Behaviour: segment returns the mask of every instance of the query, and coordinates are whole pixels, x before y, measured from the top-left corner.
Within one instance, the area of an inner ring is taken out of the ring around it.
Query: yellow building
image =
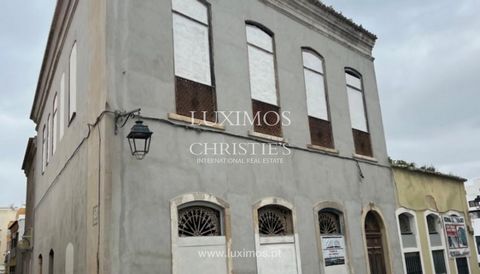
[[[415,168],[411,166],[394,164],[393,171],[397,194],[398,209],[396,210],[405,274],[438,274],[442,273],[449,274],[475,274],[480,273],[471,226],[469,218],[464,186],[465,179],[455,176],[442,174],[438,172]]]

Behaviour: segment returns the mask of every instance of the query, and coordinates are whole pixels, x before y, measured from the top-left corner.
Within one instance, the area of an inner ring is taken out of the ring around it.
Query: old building
[[[470,217],[474,233],[477,259],[480,263],[480,178],[477,178],[466,183],[466,187],[468,207]]]
[[[466,179],[436,172],[402,165],[394,165],[393,170],[398,198],[398,208],[396,212],[398,223],[398,230],[400,235],[404,270],[408,274],[422,273],[431,274],[445,273],[458,274],[480,273],[476,252],[475,244],[466,201],[464,183]]]
[[[24,164],[28,180],[29,205],[32,228],[31,273],[263,273],[401,273],[403,268],[396,219],[395,191],[387,155],[372,54],[376,36],[315,0],[227,0],[144,0],[140,1],[58,0],[30,118],[36,123],[37,136],[29,142]],[[144,156],[143,146],[130,147],[126,137],[138,138],[145,125],[153,132],[148,154]]]
[[[8,227],[6,247],[6,253],[4,258],[5,266],[5,273],[10,274],[23,274],[23,252],[19,247],[19,243],[22,238],[24,234],[25,228],[25,208],[20,208],[15,211],[15,218],[9,223]]]
[[[7,238],[8,232],[8,228],[9,224],[16,219],[16,214],[17,210],[16,208],[12,206],[13,207],[0,207],[0,274],[2,274],[6,273],[5,263],[4,259],[7,253],[7,245],[8,241]]]

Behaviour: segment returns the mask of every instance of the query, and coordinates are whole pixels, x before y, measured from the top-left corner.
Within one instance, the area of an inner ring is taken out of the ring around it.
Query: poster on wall
[[[345,265],[345,242],[343,236],[339,235],[340,236],[323,236],[321,237],[324,261],[326,266]]]
[[[443,217],[445,232],[447,237],[449,254],[450,257],[462,257],[470,255],[470,251],[468,247],[467,236],[467,232],[464,218],[459,216],[445,216]]]

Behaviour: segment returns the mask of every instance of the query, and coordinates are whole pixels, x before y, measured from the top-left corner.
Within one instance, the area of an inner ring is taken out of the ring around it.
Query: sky
[[[480,70],[480,0],[453,1],[449,0],[323,0],[325,4],[331,6],[378,36],[374,52],[377,79],[389,155],[393,158],[415,162],[419,165],[433,165],[442,172],[455,174],[470,179],[480,177],[480,87],[478,83]],[[25,200],[25,177],[21,167],[28,138],[35,135],[34,124],[29,117],[55,4],[55,0],[4,0],[0,12],[0,129],[0,206],[21,205]]]

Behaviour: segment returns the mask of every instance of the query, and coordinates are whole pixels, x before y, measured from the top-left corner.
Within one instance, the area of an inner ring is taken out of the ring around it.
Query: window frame
[[[55,93],[53,101],[52,121],[52,155],[54,155],[57,147],[57,143],[58,125],[59,125],[58,120],[58,93]]]
[[[186,14],[181,12],[174,9],[172,4],[171,12],[172,16],[171,20],[172,24],[172,38],[173,50],[175,53],[174,22],[174,16],[177,15],[201,25],[207,27],[208,31],[209,55],[209,63],[210,83],[209,85],[195,81],[195,80],[185,78],[176,74],[176,67],[175,54],[173,54],[173,76],[174,80],[175,104],[175,112],[177,115],[186,116],[186,115],[179,113],[177,105],[177,95],[177,85],[178,78],[183,79],[201,85],[209,87],[211,89],[212,97],[212,106],[214,112],[218,110],[218,104],[216,88],[215,66],[214,57],[214,46],[212,16],[211,4],[207,1],[203,0],[192,0],[198,2],[205,6],[207,13],[207,19],[208,25]],[[206,119],[212,122],[217,122],[210,117]],[[196,116],[194,116],[198,119],[202,119]],[[199,111],[197,110],[190,110],[193,111]]]
[[[68,74],[68,97],[67,95],[68,101],[68,128],[74,120],[77,115],[78,93],[78,44],[76,39],[72,44],[70,51],[69,59]],[[76,83],[72,84],[72,75],[75,75],[74,79]],[[72,56],[74,56],[75,66],[72,65]],[[72,66],[76,70],[72,73]],[[72,87],[74,87],[74,91],[72,93]],[[74,99],[72,102],[72,97]],[[72,54],[75,53],[75,55]]]
[[[426,230],[428,249],[430,256],[430,261],[433,273],[434,271],[435,273],[435,265],[432,253],[434,252],[432,251],[438,251],[443,250],[444,256],[445,265],[447,272],[447,274],[450,274],[450,270],[448,252],[446,244],[445,234],[442,221],[442,216],[437,212],[429,210],[424,211],[424,219]],[[427,218],[429,215],[433,215],[440,220],[440,229],[436,232],[440,234],[440,237],[442,244],[441,246],[432,246],[432,244],[430,238],[430,233],[429,231]]]
[[[422,246],[419,235],[419,230],[417,218],[415,211],[404,208],[400,208],[396,210],[396,220],[400,244],[402,255],[402,262],[404,270],[404,273],[407,273],[407,268],[405,254],[410,253],[418,253],[420,258],[422,273],[425,273],[425,262],[423,261],[422,250]],[[402,234],[399,217],[404,214],[409,218],[409,223],[412,234]],[[414,235],[416,244],[415,247],[404,247],[403,239],[402,237],[409,235]]]

